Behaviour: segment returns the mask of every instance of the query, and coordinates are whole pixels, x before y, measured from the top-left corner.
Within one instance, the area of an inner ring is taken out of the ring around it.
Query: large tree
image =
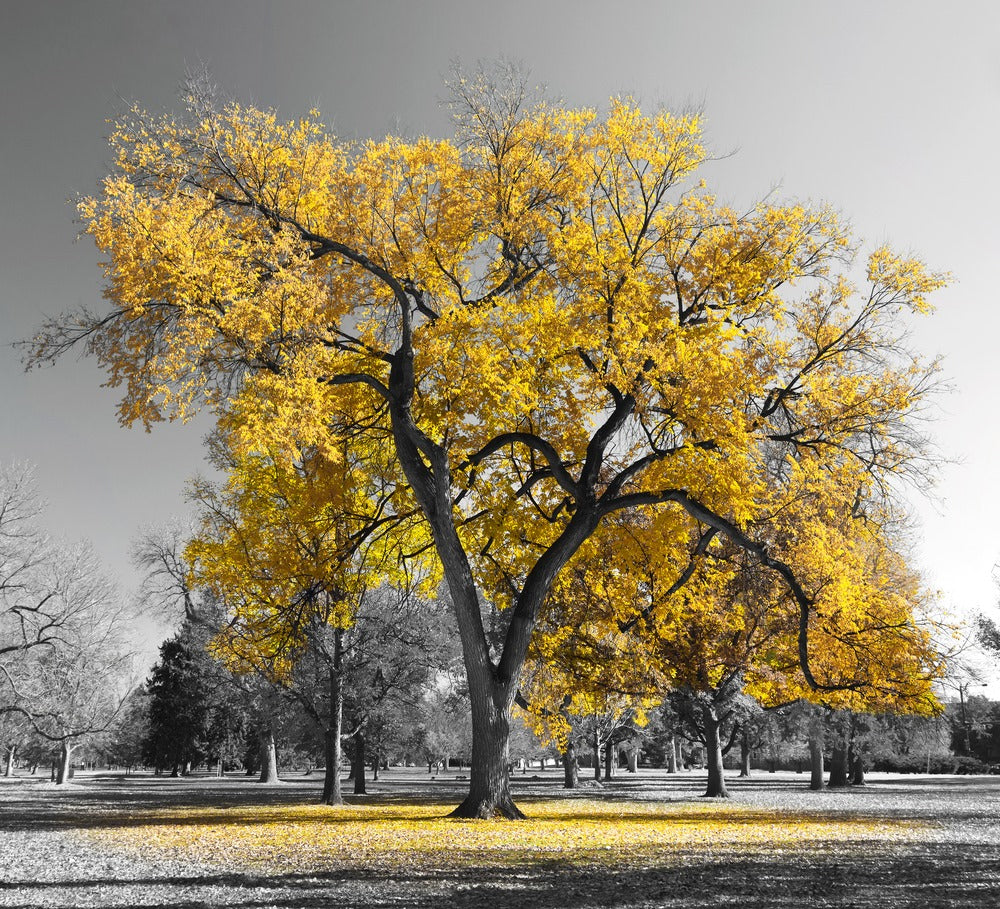
[[[582,544],[614,513],[643,508],[659,513],[667,543],[711,527],[783,577],[801,613],[800,656],[810,684],[831,684],[810,671],[808,639],[816,593],[799,577],[791,555],[750,533],[782,508],[781,490],[801,458],[853,475],[859,504],[884,494],[920,460],[922,439],[914,428],[934,371],[916,361],[901,343],[901,312],[924,311],[943,278],[882,246],[871,253],[861,287],[853,283],[854,240],[832,210],[766,203],[740,213],[720,203],[695,177],[706,158],[698,116],[642,112],[630,99],[614,99],[605,114],[535,101],[515,73],[494,80],[478,75],[454,80],[455,138],[348,143],[330,136],[312,115],[290,122],[236,102],[217,105],[202,91],[190,91],[186,115],[153,117],[136,109],[112,130],[113,171],[79,212],[104,257],[109,309],[58,318],[34,339],[33,362],[49,360],[82,342],[123,390],[120,419],[146,424],[189,413],[204,401],[237,419],[235,435],[246,448],[295,440],[335,457],[347,433],[389,440],[443,565],[460,632],[471,698],[474,742],[470,792],[457,814],[520,816],[509,794],[507,740],[520,671],[551,583]],[[485,605],[505,617],[499,644],[492,649],[482,618]]]

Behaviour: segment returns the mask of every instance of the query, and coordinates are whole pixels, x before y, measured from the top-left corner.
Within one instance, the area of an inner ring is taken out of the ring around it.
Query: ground
[[[760,773],[751,781],[731,781],[732,800],[703,800],[704,775],[645,770],[600,787],[565,793],[554,771],[515,776],[515,795],[530,819],[522,822],[471,822],[446,819],[466,784],[453,773],[432,779],[418,770],[393,770],[342,809],[316,805],[321,783],[314,774],[266,787],[243,778],[161,778],[107,774],[77,775],[67,788],[28,778],[0,782],[0,906],[254,907],[456,907],[460,909],[627,907],[878,907],[1000,907],[1000,777],[873,776],[867,786],[843,791],[808,792],[806,775]]]

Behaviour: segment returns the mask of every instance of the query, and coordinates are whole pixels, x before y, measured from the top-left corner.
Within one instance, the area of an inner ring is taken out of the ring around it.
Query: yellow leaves
[[[170,810],[144,813],[118,828],[112,821],[87,835],[107,848],[141,853],[147,850],[158,860],[207,862],[231,869],[324,873],[356,869],[432,872],[441,868],[542,867],[555,861],[606,868],[658,867],[688,861],[693,852],[748,858],[774,859],[784,852],[810,852],[818,848],[854,849],[873,841],[908,844],[924,840],[930,828],[925,824],[873,815],[848,817],[835,813],[715,802],[629,802],[573,798],[561,800],[520,800],[530,818],[516,823],[460,822],[445,818],[451,806],[423,801],[347,805],[333,809],[319,805],[254,806],[252,811],[236,809]]]
[[[359,490],[390,479],[402,413],[448,462],[433,479],[444,485],[483,597],[502,610],[572,518],[617,495],[641,502],[670,499],[656,514],[629,508],[647,552],[604,512],[606,542],[580,551],[619,572],[592,573],[587,597],[556,590],[564,615],[547,622],[549,659],[568,650],[560,628],[582,629],[587,656],[624,654],[659,682],[692,664],[710,684],[728,659],[745,659],[754,596],[775,608],[767,652],[785,658],[796,617],[774,583],[736,592],[741,567],[730,544],[700,554],[686,597],[662,604],[659,645],[672,642],[676,663],[637,651],[614,635],[617,621],[640,600],[648,572],[663,592],[681,577],[702,527],[676,504],[695,501],[790,565],[822,610],[839,601],[843,617],[890,610],[889,587],[866,576],[866,561],[878,538],[854,518],[923,455],[921,435],[901,426],[923,403],[934,371],[901,355],[897,309],[927,310],[927,296],[945,281],[918,262],[878,248],[869,260],[869,288],[859,292],[847,279],[854,242],[832,210],[796,204],[762,204],[743,214],[720,204],[695,174],[705,155],[699,117],[643,111],[630,99],[613,99],[606,114],[528,102],[522,85],[490,86],[480,77],[457,85],[461,121],[454,140],[387,138],[355,145],[328,136],[315,115],[283,123],[271,112],[233,104],[216,111],[194,102],[186,121],[131,112],[113,131],[116,170],[79,214],[105,257],[111,316],[79,331],[125,393],[121,414],[125,422],[185,415],[205,401],[214,407],[240,473],[224,495],[262,528],[253,546],[296,551],[256,471],[269,464],[290,502],[291,525],[311,518],[325,537],[329,516],[313,492],[361,509]],[[282,471],[310,452],[339,478],[340,486],[296,486]],[[830,677],[854,673],[828,624]],[[270,565],[284,579],[306,571],[287,554]],[[326,584],[334,569],[313,565]],[[600,674],[582,675],[592,690]]]
[[[931,307],[926,298],[928,294],[945,286],[949,280],[948,274],[930,272],[924,263],[914,258],[907,258],[895,253],[885,245],[872,252],[868,261],[868,280],[874,285],[879,293],[890,296],[894,304],[900,308],[906,307],[921,313],[929,312]]]

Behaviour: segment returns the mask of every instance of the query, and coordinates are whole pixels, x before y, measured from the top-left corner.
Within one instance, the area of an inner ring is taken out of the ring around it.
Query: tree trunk
[[[354,794],[359,795],[366,794],[365,753],[365,739],[361,729],[354,734],[354,741],[353,758],[352,762],[354,769]]]
[[[343,629],[336,629],[334,633],[334,653],[329,673],[330,697],[330,711],[329,724],[325,734],[325,746],[326,762],[323,791],[321,797],[321,802],[328,805],[343,805],[343,796],[341,782],[342,748],[341,740],[342,728],[343,702],[342,667],[343,659]]]
[[[822,790],[824,786],[824,746],[822,724],[817,717],[810,724],[808,746],[809,744],[811,773],[809,789],[814,790]]]
[[[452,813],[452,817],[485,819],[497,817],[520,820],[524,816],[514,803],[510,791],[509,766],[509,740],[512,701],[504,696],[501,686],[490,682],[488,691],[479,690],[481,686],[469,686],[472,711],[472,753],[469,794]]]
[[[15,743],[8,746],[6,757],[5,777],[12,777],[14,774],[14,764],[17,747]]]
[[[511,798],[509,774],[509,742],[511,711],[537,617],[557,574],[599,524],[600,514],[596,507],[577,507],[557,539],[546,549],[530,569],[511,610],[504,643],[495,664],[484,626],[480,598],[470,562],[458,533],[448,450],[430,439],[414,422],[412,407],[416,392],[413,343],[413,312],[410,301],[400,298],[399,346],[391,357],[386,396],[398,461],[429,526],[448,587],[460,637],[471,704],[472,730],[472,753],[469,794],[452,815],[465,818],[524,817]]]
[[[671,735],[668,741],[667,754],[667,772],[671,774],[677,773],[678,769],[677,746],[675,735]]]
[[[605,756],[604,763],[604,777],[605,781],[609,781],[613,778],[615,769],[615,747],[610,738],[605,747],[604,752]]]
[[[714,705],[704,704],[702,710],[706,747],[706,761],[708,772],[708,780],[705,797],[728,798],[729,794],[726,786],[724,774],[722,746],[720,733],[721,723],[717,709]]]
[[[851,767],[851,786],[865,786],[865,773],[863,756],[859,748],[854,755]]]
[[[569,789],[574,789],[578,788],[579,782],[579,769],[576,752],[575,744],[571,736],[567,741],[567,746],[563,756],[564,780],[564,788]]]
[[[65,742],[61,744],[59,762],[56,772],[56,777],[55,782],[59,785],[66,784],[70,777],[71,754],[73,750],[73,746]]]
[[[848,765],[847,754],[848,750],[846,744],[839,742],[833,749],[830,762],[828,788],[845,788],[848,784]]]
[[[261,764],[259,782],[267,784],[275,784],[279,782],[277,765],[276,745],[273,730],[268,723],[260,729],[259,748]]]
[[[638,765],[640,750],[638,747],[634,747],[628,750],[628,763],[627,768],[628,772],[634,774],[638,772]]]
[[[751,778],[751,762],[752,750],[750,744],[750,736],[749,731],[744,724],[741,734],[740,770],[739,778]]]
[[[593,734],[591,746],[594,766],[594,777],[596,781],[600,781],[601,777],[601,757],[600,734],[595,722],[595,728]]]

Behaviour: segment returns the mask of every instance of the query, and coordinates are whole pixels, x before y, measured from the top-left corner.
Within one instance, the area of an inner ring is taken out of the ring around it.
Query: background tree
[[[127,775],[137,767],[143,764],[145,743],[149,736],[150,712],[150,697],[145,685],[140,685],[130,692],[116,718],[103,737],[102,750],[109,765],[123,767]]]
[[[173,777],[187,772],[194,766],[212,757],[221,760],[243,752],[248,735],[253,737],[255,748],[259,747],[246,692],[239,687],[224,666],[209,654],[207,647],[213,633],[211,626],[203,619],[195,622],[185,621],[177,633],[160,646],[160,660],[154,665],[147,683],[149,698],[149,731],[144,754],[146,761],[160,770],[169,769]]]
[[[425,606],[421,617],[418,602],[408,589],[397,595],[382,585],[392,579],[409,588],[416,563],[406,561],[423,547],[406,529],[413,522],[398,487],[384,471],[374,472],[375,458],[359,464],[345,444],[332,460],[316,450],[298,450],[291,464],[275,453],[247,455],[234,454],[221,434],[214,445],[218,462],[229,469],[229,479],[221,489],[200,481],[192,489],[202,512],[201,530],[185,550],[194,582],[205,587],[228,608],[228,620],[214,641],[212,649],[238,673],[255,673],[287,691],[310,716],[325,738],[326,768],[323,802],[342,803],[340,772],[345,702],[354,716],[350,735],[363,760],[364,731],[370,711],[395,693],[412,688],[415,675],[427,674],[427,657],[440,637],[427,630],[435,611]],[[413,640],[423,640],[424,655],[419,654]],[[356,785],[363,787],[363,769]]]
[[[722,205],[692,178],[706,156],[696,115],[643,114],[631,100],[613,100],[605,115],[535,101],[516,73],[494,81],[481,74],[454,81],[456,135],[453,141],[389,139],[353,146],[329,137],[313,117],[282,124],[274,114],[189,93],[187,117],[151,117],[137,110],[120,119],[111,137],[115,171],[80,208],[87,230],[105,254],[109,311],[50,322],[33,343],[32,362],[42,362],[83,341],[124,391],[120,418],[148,424],[207,402],[230,413],[236,397],[244,446],[296,440],[332,454],[347,431],[391,442],[441,560],[462,640],[473,715],[473,770],[461,816],[518,816],[507,778],[510,712],[535,627],[554,578],[610,515],[643,507],[669,516],[666,545],[708,526],[782,577],[801,612],[800,659],[809,684],[842,685],[810,669],[809,635],[818,594],[790,551],[755,534],[799,494],[795,464],[808,459],[814,486],[836,484],[849,469],[855,498],[863,504],[890,492],[896,477],[926,466],[917,422],[934,374],[905,350],[901,312],[922,312],[943,278],[883,247],[871,253],[862,290],[850,282],[854,241],[829,210],[765,203],[742,215]],[[482,621],[483,598],[507,618],[503,647],[493,652]],[[515,590],[494,585],[498,558]],[[862,592],[868,579],[847,575],[841,579]]]
[[[50,637],[46,645],[29,648],[5,675],[13,701],[7,707],[23,716],[37,736],[59,748],[59,761],[56,782],[62,784],[68,781],[73,750],[111,728],[132,686],[132,656],[123,639],[123,616],[113,602],[111,586],[93,574],[93,554],[82,549],[77,555],[79,562],[74,568],[71,558],[61,564],[60,569],[71,581],[59,592],[72,605],[66,609],[77,617],[86,614],[87,624],[63,624],[56,639]]]

